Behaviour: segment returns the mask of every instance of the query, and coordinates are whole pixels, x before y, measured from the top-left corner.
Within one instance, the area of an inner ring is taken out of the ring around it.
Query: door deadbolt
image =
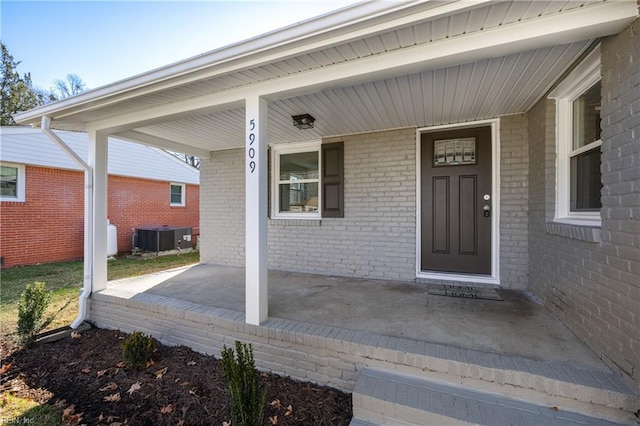
[[[483,216],[486,217],[490,217],[490,214],[491,208],[489,204],[485,204],[483,207]]]

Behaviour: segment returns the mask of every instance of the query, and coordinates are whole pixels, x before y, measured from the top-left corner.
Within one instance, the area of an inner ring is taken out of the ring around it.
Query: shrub
[[[224,346],[222,353],[222,362],[223,374],[228,383],[231,396],[231,424],[235,426],[255,426],[263,424],[266,396],[266,389],[261,389],[255,367],[252,346],[235,341],[236,353],[234,358],[234,350]]]
[[[27,284],[25,290],[21,295],[18,305],[18,327],[17,331],[19,343],[25,347],[29,347],[33,345],[38,334],[52,323],[58,313],[68,306],[71,301],[71,299],[66,302],[57,312],[45,317],[45,313],[51,301],[52,293],[45,290],[45,283],[41,282],[36,282],[33,284]]]
[[[136,331],[128,336],[121,345],[124,360],[133,368],[139,370],[146,368],[148,361],[150,361],[154,353],[157,349],[157,346],[153,338],[142,333],[143,332]]]

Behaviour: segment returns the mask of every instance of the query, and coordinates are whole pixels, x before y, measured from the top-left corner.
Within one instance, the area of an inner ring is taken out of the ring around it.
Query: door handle
[[[483,216],[486,217],[490,217],[491,212],[491,208],[489,204],[485,204],[483,207]]]

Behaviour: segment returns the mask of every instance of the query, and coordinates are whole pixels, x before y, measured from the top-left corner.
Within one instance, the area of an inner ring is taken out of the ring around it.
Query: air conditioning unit
[[[137,246],[144,251],[159,252],[163,251],[189,249],[193,248],[192,241],[192,227],[176,227],[164,226],[162,227],[151,227],[137,228]]]

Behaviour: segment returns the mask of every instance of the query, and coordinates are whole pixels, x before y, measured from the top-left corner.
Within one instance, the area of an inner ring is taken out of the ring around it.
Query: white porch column
[[[94,292],[102,290],[106,288],[107,278],[107,186],[108,140],[107,135],[100,132],[89,131],[89,164],[93,170],[93,214],[91,219],[93,223],[92,266],[93,284],[92,291]]]
[[[248,324],[258,325],[267,319],[268,313],[267,237],[267,143],[267,101],[258,97],[246,98],[245,108],[246,114],[245,184],[245,307],[245,317]]]

